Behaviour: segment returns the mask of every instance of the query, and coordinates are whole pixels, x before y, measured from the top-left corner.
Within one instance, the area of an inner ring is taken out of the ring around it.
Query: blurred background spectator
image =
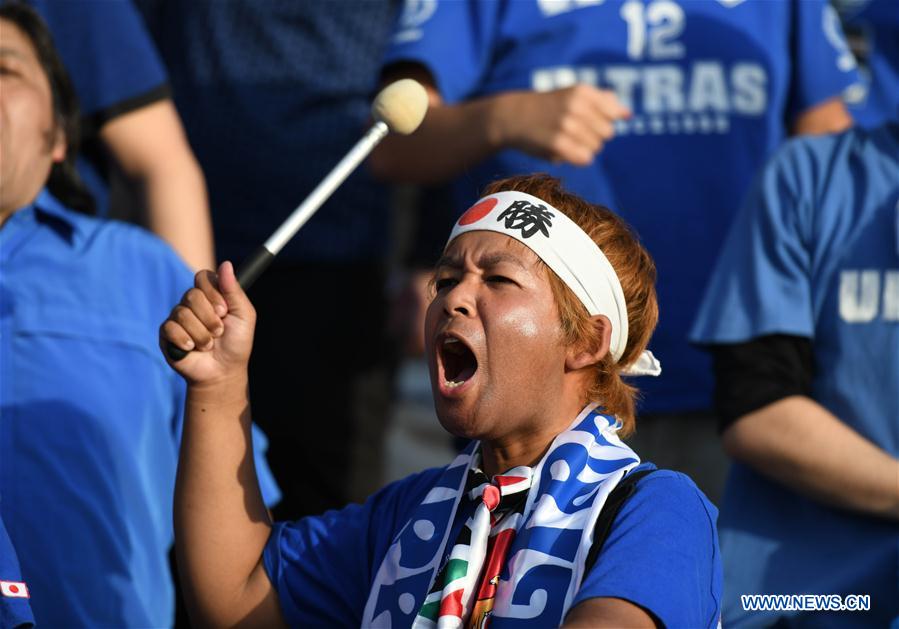
[[[262,242],[361,136],[367,123],[381,59],[397,5],[389,0],[326,2],[228,0],[141,0],[139,4],[170,73],[176,103],[192,146],[206,174],[219,255],[238,262]],[[275,512],[276,519],[292,519],[362,499],[381,485],[384,429],[391,398],[392,345],[386,333],[385,263],[390,235],[387,191],[359,168],[286,247],[249,293],[258,312],[258,330],[250,370],[254,416],[271,438],[269,459],[285,496]],[[287,338],[275,331],[294,330]],[[285,295],[282,286],[296,287]]]
[[[215,261],[205,185],[202,173],[186,140],[182,126],[172,103],[164,69],[139,15],[129,0],[106,2],[94,0],[28,0],[49,25],[56,46],[73,81],[84,118],[82,122],[83,159],[78,159],[79,172],[94,196],[100,216],[111,216],[140,222],[168,242],[192,269],[213,268]]]
[[[173,621],[174,593],[166,554],[173,543],[172,504],[185,389],[183,381],[166,366],[157,347],[157,328],[192,281],[192,273],[168,245],[138,227],[96,219],[64,205],[83,202],[85,193],[74,169],[80,117],[72,84],[55,50],[45,24],[26,4],[0,4],[0,227],[0,514],[14,543],[37,623],[48,626],[168,626]],[[257,430],[256,463],[267,504],[276,502],[278,491],[263,458],[265,439]]]
[[[377,174],[396,181],[437,182],[455,178],[455,212],[460,213],[477,198],[478,188],[491,178],[519,172],[545,171],[561,177],[569,190],[618,210],[635,228],[654,257],[659,270],[660,325],[650,346],[664,363],[663,377],[639,383],[645,398],[633,446],[661,466],[687,471],[712,499],[719,497],[726,462],[717,443],[711,408],[711,380],[707,358],[686,343],[687,329],[730,220],[753,176],[766,157],[791,133],[820,133],[845,129],[851,122],[840,93],[856,80],[854,59],[846,46],[835,11],[822,0],[771,3],[759,0],[702,2],[659,0],[493,2],[410,0],[402,13],[385,59],[384,80],[410,75],[428,85],[432,106],[419,133],[407,138],[388,138],[371,158]]]
[[[899,422],[899,120],[868,131],[858,128],[839,135],[790,142],[767,166],[734,224],[700,310],[692,337],[710,348],[714,359],[718,408],[724,446],[733,460],[719,523],[725,582],[724,626],[894,626],[899,620]],[[799,592],[870,595],[871,612],[800,613],[795,611],[747,611],[741,604],[740,594],[794,594]]]

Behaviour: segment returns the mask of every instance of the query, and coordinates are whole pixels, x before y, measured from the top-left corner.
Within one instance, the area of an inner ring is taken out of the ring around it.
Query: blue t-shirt
[[[894,457],[899,457],[899,167],[899,123],[868,131],[859,129],[833,136],[798,140],[787,145],[765,169],[736,220],[690,337],[701,344],[731,344],[771,334],[788,334],[811,339],[815,358],[812,397],[855,431]],[[812,616],[807,622],[815,626],[841,622],[862,622],[884,627],[899,614],[899,529],[896,524],[826,507],[767,480],[747,467],[735,465],[726,489],[720,528],[725,569],[724,620],[731,625],[774,622],[774,615],[747,614],[740,606],[739,594],[768,593],[804,593],[871,594],[871,615]]]
[[[158,347],[158,328],[193,281],[191,272],[167,245],[138,227],[91,218],[69,211],[44,190],[32,205],[15,212],[0,229],[0,513],[16,547],[37,622],[51,626],[167,626],[173,622],[174,596],[167,555],[173,540],[172,504],[185,392],[183,380],[165,363]],[[279,493],[263,458],[264,438],[257,432],[256,465],[268,503],[276,502]]]
[[[638,481],[636,491],[622,507],[592,571],[585,577],[572,605],[593,597],[619,597],[648,609],[670,627],[715,627],[718,621],[721,590],[721,569],[715,523],[718,512],[687,476],[672,471],[658,470]],[[444,470],[430,469],[387,486],[363,504],[290,523],[276,523],[264,553],[264,566],[277,591],[284,617],[291,626],[359,626],[372,582],[391,543]],[[448,539],[455,539],[470,513],[458,513]],[[656,468],[646,462],[634,470]]]
[[[23,590],[18,584],[23,581],[15,550],[9,538],[1,517],[0,520],[0,581],[7,582],[4,587],[0,587],[0,629],[24,629],[34,624],[34,619],[30,608],[27,587]],[[8,597],[5,589],[11,586],[17,591],[10,591]],[[26,596],[16,596],[24,592]]]
[[[57,50],[73,82],[84,121],[85,138],[93,140],[103,124],[113,118],[168,96],[165,70],[140,17],[130,0],[103,1],[97,0],[26,0],[38,11],[49,27]],[[103,174],[97,170],[100,165],[79,156],[77,169],[97,201],[99,215],[105,216],[108,210],[107,187]]]
[[[710,407],[712,385],[707,357],[687,344],[687,332],[728,225],[757,168],[787,135],[789,124],[803,111],[837,95],[855,80],[854,61],[842,38],[838,19],[824,0],[769,2],[764,0],[689,2],[670,0],[608,0],[601,2],[569,0],[441,1],[407,3],[385,63],[412,60],[428,67],[445,101],[451,104],[510,90],[552,90],[583,82],[614,90],[635,115],[617,125],[617,135],[587,168],[555,164],[506,150],[474,168],[457,183],[459,213],[469,206],[484,183],[501,176],[542,171],[561,177],[568,190],[617,210],[634,226],[657,263],[661,318],[650,346],[665,367],[662,376],[639,383],[646,394],[645,411],[680,411]]]
[[[240,260],[261,244],[362,136],[369,120],[370,100],[376,88],[379,64],[395,14],[395,0],[338,1],[256,0],[139,0],[138,4],[169,70],[175,102],[195,153],[206,175],[218,254],[227,259]],[[280,253],[276,264],[301,261],[364,262],[384,255],[389,234],[386,190],[360,166]]]
[[[844,23],[849,31],[862,40],[865,53],[864,62],[860,70],[863,80],[857,97],[847,98],[852,116],[857,123],[868,128],[874,128],[890,120],[899,119],[899,5],[893,0],[844,0],[835,4],[844,8]],[[849,95],[857,94],[855,89]]]

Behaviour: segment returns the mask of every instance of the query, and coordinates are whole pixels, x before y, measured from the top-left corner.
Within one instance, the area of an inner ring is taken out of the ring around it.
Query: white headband
[[[591,316],[602,314],[610,319],[612,331],[610,351],[615,362],[620,359],[626,347],[628,336],[627,306],[618,276],[606,257],[593,240],[575,223],[563,213],[537,197],[519,191],[504,191],[484,197],[462,215],[454,227],[447,244],[460,235],[470,231],[492,231],[506,235],[526,245],[572,290]],[[645,350],[638,360],[622,372],[629,375],[659,375],[662,369],[657,359]]]

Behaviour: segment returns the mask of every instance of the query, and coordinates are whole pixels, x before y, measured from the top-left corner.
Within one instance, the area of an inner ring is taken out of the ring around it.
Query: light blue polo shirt
[[[692,340],[705,345],[741,343],[764,335],[785,334],[808,338],[812,343],[815,367],[811,397],[854,431],[895,458],[899,456],[899,123],[868,131],[858,128],[842,134],[793,141],[775,156],[756,183],[729,236],[692,331]],[[774,623],[780,614],[743,611],[740,594],[871,594],[870,613],[784,614],[802,626],[886,626],[899,619],[899,527],[896,523],[825,506],[769,480],[756,470],[736,463],[727,482],[719,526],[725,573],[724,623],[734,627]]]

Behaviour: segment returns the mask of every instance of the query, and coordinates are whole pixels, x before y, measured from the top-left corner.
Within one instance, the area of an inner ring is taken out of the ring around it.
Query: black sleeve
[[[768,335],[742,343],[715,345],[707,347],[713,359],[713,369],[716,379],[714,398],[718,419],[719,434],[740,417],[786,397],[794,395],[810,396],[814,367],[814,360],[811,340],[804,337],[785,335]]]
[[[85,116],[82,122],[84,134],[89,136],[98,134],[103,125],[115,118],[163,100],[171,99],[172,93],[169,83],[164,83],[143,93],[119,102]]]

